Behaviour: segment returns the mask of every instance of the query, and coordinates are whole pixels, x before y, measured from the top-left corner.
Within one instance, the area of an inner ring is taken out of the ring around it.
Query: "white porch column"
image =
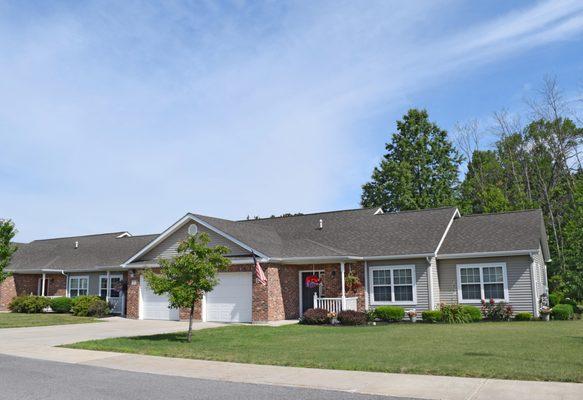
[[[108,270],[106,274],[107,286],[106,285],[107,290],[106,295],[106,301],[109,301],[110,291],[110,271]],[[101,286],[101,283],[100,284]]]
[[[340,265],[341,281],[341,290],[342,306],[342,310],[346,310],[346,305],[345,286],[345,263],[341,261]]]
[[[41,291],[41,296],[45,296],[45,287],[46,281],[45,283],[46,277],[46,273],[43,272],[42,274]]]

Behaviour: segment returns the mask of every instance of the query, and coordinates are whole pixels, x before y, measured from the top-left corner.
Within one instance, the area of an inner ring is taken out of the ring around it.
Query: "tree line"
[[[430,120],[426,110],[411,109],[397,124],[397,129],[386,146],[386,152],[378,166],[374,168],[371,180],[363,185],[361,200],[363,206],[381,206],[388,211],[411,210],[444,206],[457,206],[463,214],[476,214],[540,208],[543,212],[552,259],[548,265],[549,289],[583,301],[583,177],[581,148],[583,144],[583,123],[564,98],[554,78],[546,78],[537,96],[527,101],[529,113],[519,116],[504,112],[494,113],[494,127],[489,128],[497,139],[490,148],[481,148],[483,132],[476,121],[457,125],[455,139],[450,138],[447,132]],[[461,176],[460,170],[466,160],[466,173]]]

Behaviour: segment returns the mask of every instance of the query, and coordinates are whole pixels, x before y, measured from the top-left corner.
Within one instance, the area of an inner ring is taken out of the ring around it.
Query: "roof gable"
[[[519,251],[537,251],[542,243],[543,251],[547,241],[541,210],[527,210],[521,211],[491,214],[480,214],[464,216],[455,220],[439,252],[443,255]]]

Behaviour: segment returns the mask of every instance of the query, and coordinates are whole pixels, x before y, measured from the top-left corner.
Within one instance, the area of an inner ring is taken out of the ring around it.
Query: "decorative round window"
[[[198,228],[196,224],[190,224],[188,228],[188,234],[191,235],[196,235],[198,231]]]

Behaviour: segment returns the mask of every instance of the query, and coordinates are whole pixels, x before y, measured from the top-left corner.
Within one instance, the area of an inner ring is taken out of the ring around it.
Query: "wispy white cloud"
[[[0,8],[0,138],[3,147],[0,162],[0,211],[18,222],[22,240],[52,235],[121,229],[143,232],[159,230],[188,210],[228,217],[353,206],[361,183],[366,180],[377,155],[370,152],[371,134],[358,130],[362,123],[379,114],[405,107],[409,96],[465,70],[504,59],[534,47],[561,40],[578,38],[583,28],[583,5],[579,2],[542,2],[466,26],[462,16],[450,11],[457,3],[397,4],[383,1],[360,4],[356,2],[252,3],[222,7],[211,1],[207,4],[134,2],[87,3],[80,6],[22,10],[21,2]],[[437,27],[448,25],[447,34]]]

